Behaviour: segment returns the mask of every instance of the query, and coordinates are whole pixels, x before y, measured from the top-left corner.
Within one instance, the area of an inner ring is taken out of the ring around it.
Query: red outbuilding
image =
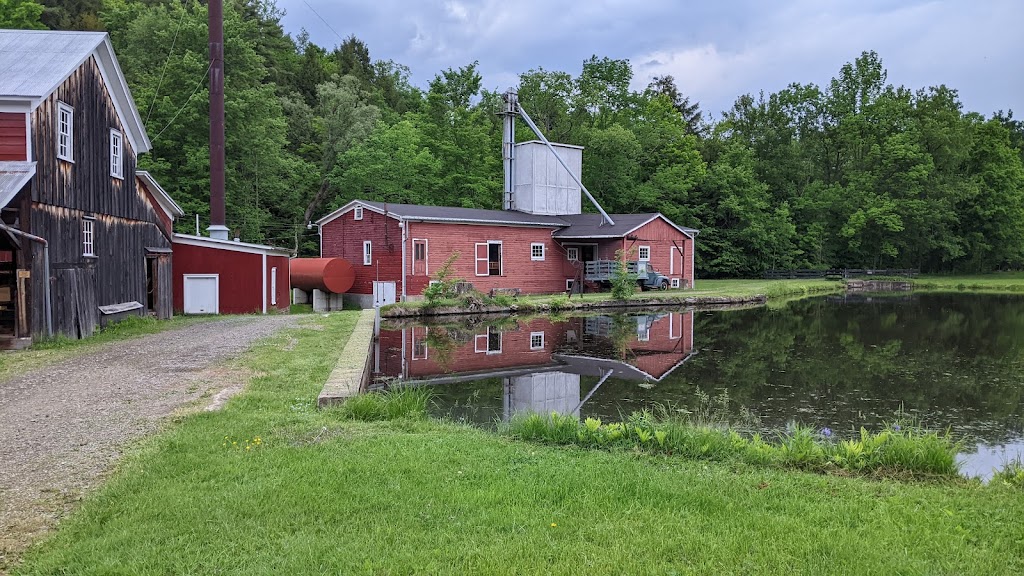
[[[516,176],[507,184],[503,210],[397,204],[353,200],[317,221],[321,238],[321,258],[345,258],[355,269],[355,282],[344,297],[365,308],[421,296],[444,263],[452,257],[451,275],[471,283],[476,290],[515,289],[527,294],[548,294],[569,291],[577,282],[595,289],[597,283],[607,283],[609,267],[601,265],[618,259],[619,252],[641,272],[651,271],[648,287],[665,289],[694,287],[694,242],[699,231],[677,225],[661,213],[605,214],[594,201],[601,214],[584,214],[581,210],[583,188],[577,185],[583,159],[581,147],[532,141],[516,144],[513,162],[505,169]],[[597,270],[605,270],[603,280]]]
[[[228,314],[265,313],[273,311],[287,312],[290,304],[290,253],[282,248],[175,233],[173,237],[173,293],[175,312],[189,314]]]

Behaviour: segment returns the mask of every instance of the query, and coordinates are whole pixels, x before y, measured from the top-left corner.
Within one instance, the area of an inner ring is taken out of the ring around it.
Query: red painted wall
[[[670,225],[662,219],[658,218],[640,228],[631,234],[637,240],[622,240],[622,247],[632,254],[631,258],[636,259],[639,246],[651,246],[650,261],[655,270],[668,277],[683,280],[680,287],[692,287],[694,276],[692,267],[694,242],[690,238]],[[682,252],[675,248],[682,248]],[[669,261],[674,258],[674,262]]]
[[[221,314],[261,313],[263,305],[263,255],[174,243],[173,248],[173,278],[174,308],[177,313],[182,312],[184,307],[183,288],[184,274],[219,274],[219,309]],[[267,256],[267,270],[268,312],[271,308],[269,296],[271,282],[269,276],[271,267],[277,266],[277,286],[278,296],[276,309],[283,311],[289,309],[289,281],[288,258],[281,256]]]
[[[22,113],[0,113],[0,161],[27,161],[26,130],[26,115]]]
[[[372,294],[372,282],[377,279],[384,281],[393,281],[397,282],[396,293],[400,298],[402,291],[401,279],[402,263],[402,233],[397,220],[369,210],[363,210],[363,220],[354,220],[354,211],[350,211],[322,226],[322,257],[337,257],[344,258],[352,264],[355,272],[355,282],[349,292],[356,294]],[[363,255],[363,240],[372,241],[372,265],[364,265]]]
[[[284,311],[289,309],[290,303],[290,270],[289,266],[290,258],[283,256],[271,256],[267,255],[267,306],[268,312],[275,309]],[[272,288],[274,287],[271,279],[274,272],[274,268],[276,268],[277,284],[276,304],[271,304],[275,301],[273,297]]]

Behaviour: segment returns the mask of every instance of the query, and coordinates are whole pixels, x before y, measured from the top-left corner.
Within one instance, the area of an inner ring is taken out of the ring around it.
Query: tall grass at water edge
[[[689,418],[678,416],[663,408],[656,412],[648,410],[633,413],[621,422],[605,423],[595,418],[587,418],[581,422],[577,417],[553,413],[546,415],[532,413],[515,416],[504,429],[505,433],[522,440],[603,449],[625,449],[654,454],[661,454],[720,461],[740,461],[745,463],[822,472],[841,471],[845,473],[908,476],[957,476],[959,471],[956,457],[961,445],[948,434],[925,430],[909,423],[894,423],[875,433],[861,428],[858,437],[836,441],[830,429],[815,430],[806,426],[792,425],[772,440],[757,433],[745,434],[728,426],[709,422],[695,422]]]

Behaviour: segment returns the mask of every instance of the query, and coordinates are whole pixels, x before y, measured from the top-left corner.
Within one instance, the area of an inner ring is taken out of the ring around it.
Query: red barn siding
[[[348,260],[353,266],[355,273],[355,282],[349,292],[356,294],[372,294],[372,282],[378,279],[382,281],[393,281],[397,283],[396,294],[400,296],[402,292],[401,278],[402,264],[402,231],[396,219],[365,209],[362,220],[354,220],[353,210],[348,212],[322,226],[321,257],[339,257]],[[373,262],[370,266],[363,263],[363,240],[371,240]]]
[[[283,311],[289,309],[290,303],[290,279],[289,258],[284,256],[273,256],[267,255],[267,279],[266,283],[267,295],[267,306],[268,312],[275,309]],[[273,287],[272,277],[275,267],[276,269],[277,282],[276,289],[276,304],[271,304],[275,301],[272,291]]]
[[[189,274],[219,274],[219,309],[221,314],[244,313],[258,313],[262,311],[263,256],[259,254],[247,253],[175,243],[173,248],[174,298],[174,310],[180,312],[184,310],[183,287],[183,276]]]
[[[628,362],[654,377],[659,379],[692,352],[693,344],[692,324],[693,311],[682,313],[671,313],[651,323],[649,341],[635,341],[629,344],[630,349],[636,357]]]
[[[25,113],[5,113],[0,113],[0,161],[24,161],[28,159],[27,153],[26,120]]]
[[[635,236],[637,240],[623,240],[622,245],[630,254],[630,259],[636,259],[639,246],[650,246],[651,252],[651,264],[655,270],[668,277],[682,279],[681,286],[686,287],[692,286],[693,278],[692,262],[693,240],[659,217],[633,232],[629,236]],[[682,247],[682,252],[674,249]]]

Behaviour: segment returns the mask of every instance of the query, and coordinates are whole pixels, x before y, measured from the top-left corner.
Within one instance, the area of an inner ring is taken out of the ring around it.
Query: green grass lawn
[[[914,290],[945,291],[1002,292],[1024,292],[1024,272],[998,272],[989,274],[975,275],[941,276],[937,275],[924,275],[914,279]]]
[[[215,318],[215,316],[175,316],[168,320],[158,320],[152,317],[131,317],[100,330],[91,337],[78,340],[60,336],[46,340],[38,341],[29,349],[14,351],[0,351],[0,382],[51,362],[88,352],[99,346],[112,342],[133,338],[166,330],[185,326]]]
[[[315,399],[358,315],[345,312],[307,320],[315,329],[299,329],[256,346],[242,361],[257,373],[248,390],[218,412],[188,415],[128,455],[106,486],[88,498],[51,539],[29,552],[14,574],[510,574],[709,573],[1018,574],[1024,571],[1024,498],[1019,489],[964,481],[908,482],[846,478],[733,463],[719,463],[622,451],[585,450],[532,444],[450,423],[405,419],[369,423],[344,420],[341,410],[316,411]]]

